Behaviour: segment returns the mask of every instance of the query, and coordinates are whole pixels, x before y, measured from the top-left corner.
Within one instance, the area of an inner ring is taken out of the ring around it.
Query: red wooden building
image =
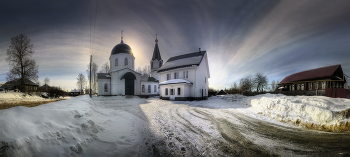
[[[281,81],[279,85],[278,90],[283,91],[324,91],[325,95],[330,97],[329,93],[335,93],[339,93],[331,97],[346,97],[346,91],[344,88],[346,85],[347,81],[345,77],[347,77],[343,72],[341,65],[334,65],[332,66],[323,67],[300,72],[290,75],[286,77]],[[328,91],[328,95],[327,94]]]

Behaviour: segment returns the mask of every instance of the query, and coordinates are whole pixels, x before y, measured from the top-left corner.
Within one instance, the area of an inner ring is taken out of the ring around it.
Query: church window
[[[309,90],[312,90],[312,83],[309,83]]]
[[[148,85],[148,93],[151,93],[151,85]]]
[[[168,95],[168,88],[165,88],[165,95]]]
[[[325,89],[326,87],[326,82],[324,80],[322,83],[322,89]]]
[[[188,78],[188,71],[183,71],[183,78]]]
[[[107,92],[108,92],[108,84],[106,82],[104,86],[104,91]]]
[[[154,92],[157,92],[157,88],[155,84],[154,87]]]
[[[180,73],[176,72],[174,74],[174,79],[178,79],[179,78],[179,74]]]
[[[118,58],[116,58],[115,61],[115,66],[118,66]]]
[[[125,66],[128,66],[128,59],[126,57],[124,61],[125,62]]]
[[[142,85],[142,92],[145,92],[145,87],[146,86]]]
[[[178,88],[177,95],[181,95],[181,88]]]
[[[171,78],[171,74],[167,74],[167,80],[170,80]]]

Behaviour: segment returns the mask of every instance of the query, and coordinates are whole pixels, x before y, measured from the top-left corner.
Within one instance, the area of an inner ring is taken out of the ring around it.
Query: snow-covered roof
[[[110,77],[109,73],[97,73],[98,79],[110,79]],[[109,76],[109,77],[108,78],[108,76]]]
[[[189,84],[194,84],[186,80],[182,79],[171,79],[173,80],[169,80],[159,83],[159,85],[174,84],[184,83]]]
[[[178,56],[176,56],[169,58],[165,64],[158,69],[158,72],[166,71],[168,70],[180,68],[185,67],[189,67],[195,65],[199,65],[203,59],[206,53],[206,51],[199,51],[201,52],[196,52],[182,55]]]
[[[126,69],[128,69],[137,74],[142,75],[138,72],[137,72],[134,70],[128,67],[124,67],[124,68],[113,70],[108,71],[111,72],[115,72],[120,71]],[[107,72],[106,74],[108,74]]]

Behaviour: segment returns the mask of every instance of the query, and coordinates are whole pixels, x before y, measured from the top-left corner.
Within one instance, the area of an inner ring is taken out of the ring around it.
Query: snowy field
[[[266,94],[252,97],[246,97],[238,95],[219,97],[213,97],[203,101],[165,101],[155,98],[145,99],[131,96],[95,97],[91,99],[86,95],[30,108],[22,107],[16,107],[0,111],[0,156],[135,156],[251,156],[274,155],[290,156],[301,155],[324,156],[335,156],[350,155],[350,132],[329,132],[306,129],[302,124],[307,122],[328,125],[332,125],[348,120],[347,114],[341,113],[349,108],[349,99],[335,99],[323,97],[292,97],[281,95]],[[328,111],[332,112],[332,117],[326,114]],[[300,107],[296,105],[305,105]]]

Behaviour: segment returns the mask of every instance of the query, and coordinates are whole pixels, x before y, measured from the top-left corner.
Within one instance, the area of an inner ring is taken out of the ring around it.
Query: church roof
[[[111,79],[110,74],[108,73],[97,73],[98,79]],[[108,76],[109,76],[109,77],[108,78]]]
[[[154,82],[158,82],[158,80],[153,77],[148,77],[147,81]]]
[[[153,54],[152,59],[152,61],[158,59],[156,60],[161,60],[161,57],[158,45],[158,41],[156,37],[155,43],[156,41]]]
[[[193,65],[198,65],[202,62],[204,55],[205,57],[206,51],[198,51],[200,52],[195,52],[182,55],[176,56],[169,58],[166,62],[162,67],[158,69],[158,72],[160,72],[174,69],[186,67],[189,67]]]
[[[284,78],[281,82],[281,83],[285,83],[299,81],[307,80],[312,79],[328,77],[331,77],[337,70],[339,67],[341,70],[341,66],[339,65],[332,65],[334,66],[320,67],[322,68],[313,69],[296,73],[288,76]]]
[[[173,79],[171,80],[164,81],[158,84],[160,85],[175,84],[185,83],[186,84],[194,84],[189,81],[182,79]]]
[[[123,42],[123,40],[120,41],[122,42],[118,44],[112,49],[111,54],[112,55],[122,53],[128,53],[132,55],[133,55],[131,47]]]

